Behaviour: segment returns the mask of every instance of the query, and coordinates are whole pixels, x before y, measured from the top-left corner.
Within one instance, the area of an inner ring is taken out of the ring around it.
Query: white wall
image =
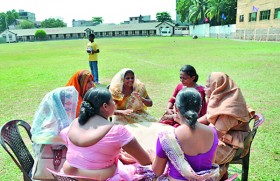
[[[189,28],[190,34],[191,36],[196,35],[199,37],[209,37],[209,29],[210,25],[208,24],[202,24],[200,25],[194,25],[196,26],[190,25]]]
[[[211,28],[209,24],[200,24],[202,25],[197,25],[193,26],[191,25],[189,26],[190,34],[191,36],[196,35],[199,37],[207,37],[224,38],[233,38],[235,34],[236,30],[236,26],[235,24],[231,25],[215,26],[211,26]]]

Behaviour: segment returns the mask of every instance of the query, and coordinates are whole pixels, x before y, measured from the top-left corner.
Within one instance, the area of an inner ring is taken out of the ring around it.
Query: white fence
[[[189,27],[190,33],[191,36],[196,35],[199,37],[206,37],[223,38],[234,38],[236,30],[236,26],[235,24],[231,25],[217,26],[211,26],[211,28],[209,24],[204,24],[200,25],[196,25],[194,26],[190,25]]]

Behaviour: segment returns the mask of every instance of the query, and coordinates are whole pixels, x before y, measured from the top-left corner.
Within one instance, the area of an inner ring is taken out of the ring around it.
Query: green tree
[[[207,6],[207,1],[205,0],[190,0],[192,1],[192,5],[189,8],[189,13],[188,18],[190,22],[193,22],[191,23],[195,25],[197,24],[204,23],[205,18],[205,14]]]
[[[66,27],[66,22],[65,24],[62,20],[53,18],[48,18],[50,19],[47,19],[43,21],[42,20],[41,27],[44,28],[51,28],[62,27]]]
[[[212,19],[211,25],[231,24],[235,24],[236,22],[236,14],[237,0],[208,0],[208,8],[206,11],[206,15],[211,21]],[[226,18],[224,19],[222,18],[222,14],[224,14]]]
[[[93,20],[94,24],[102,24],[103,22],[103,18],[101,17],[92,17],[92,22]]]
[[[20,22],[20,27],[23,29],[31,29],[35,27],[34,23],[30,21],[26,20],[24,20]]]
[[[35,35],[36,39],[43,40],[45,39],[47,35],[45,31],[43,30],[37,30],[35,33]]]
[[[181,22],[186,22],[184,21],[188,20],[189,9],[192,4],[193,4],[191,0],[178,0],[176,4],[176,11],[179,16],[179,18]]]
[[[13,23],[15,22],[15,20],[19,18],[19,16],[18,12],[14,11],[16,10],[12,10],[10,11],[5,12],[7,13],[1,12],[0,15],[0,32],[4,31],[6,28],[7,27]]]
[[[172,20],[170,14],[167,12],[158,12],[156,15],[156,17],[157,21],[162,22],[166,22],[164,21],[168,22],[172,22]]]

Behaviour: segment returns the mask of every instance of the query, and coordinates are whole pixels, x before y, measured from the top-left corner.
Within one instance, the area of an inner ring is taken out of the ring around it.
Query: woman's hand
[[[128,109],[124,110],[115,110],[114,115],[130,115],[133,111],[133,109]]]
[[[122,111],[123,115],[130,115],[133,111],[133,109],[127,109]]]
[[[166,114],[169,115],[175,114],[174,113],[174,112],[172,108],[167,108],[166,110]]]
[[[121,163],[127,164],[131,164],[136,163],[136,161],[134,157],[133,157],[125,151],[122,149],[121,148],[119,159],[123,162]]]

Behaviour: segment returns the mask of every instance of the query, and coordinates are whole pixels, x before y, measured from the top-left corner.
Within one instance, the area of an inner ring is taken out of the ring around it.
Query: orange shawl
[[[86,87],[88,82],[91,77],[93,81],[93,75],[87,70],[79,70],[72,76],[66,85],[67,86],[74,86],[78,92],[79,93],[77,106],[76,113],[76,117],[78,117],[80,110],[80,106],[84,96],[86,92]],[[95,86],[96,85],[92,86],[95,87]]]
[[[208,103],[207,112],[207,117],[208,121],[215,125],[218,116],[221,115],[225,115],[230,116],[240,121],[244,122],[248,122],[249,120],[249,114],[246,103],[241,91],[238,87],[236,83],[227,75],[225,73],[219,72],[212,72],[209,78],[209,86],[211,93]]]

